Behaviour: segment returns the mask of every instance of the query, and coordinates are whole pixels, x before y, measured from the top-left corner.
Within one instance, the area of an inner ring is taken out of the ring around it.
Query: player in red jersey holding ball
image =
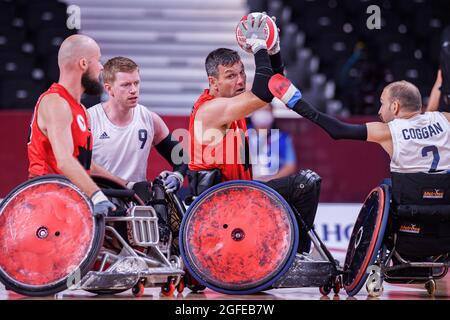
[[[253,53],[255,58],[255,77],[251,91],[246,91],[246,76],[243,64],[237,52],[229,49],[218,49],[210,53],[206,59],[205,67],[208,76],[209,86],[195,103],[190,119],[190,144],[189,149],[190,161],[189,165],[191,190],[196,196],[216,183],[233,180],[252,180],[252,169],[249,157],[247,130],[244,118],[273,100],[273,96],[268,89],[268,82],[273,73],[283,73],[283,66],[280,51],[279,42],[268,51],[264,29],[266,21],[265,14],[253,14],[240,29]],[[309,228],[313,225],[319,199],[321,178],[315,173],[309,170],[303,170],[297,174],[288,177],[271,181],[265,183],[286,199],[288,203],[298,211]],[[310,240],[306,229],[300,228],[300,238],[298,251],[301,253],[310,251]],[[220,178],[216,178],[218,171]]]

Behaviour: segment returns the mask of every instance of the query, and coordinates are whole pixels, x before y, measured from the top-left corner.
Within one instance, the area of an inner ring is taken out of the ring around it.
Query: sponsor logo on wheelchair
[[[418,226],[414,224],[408,224],[406,225],[401,225],[399,231],[404,233],[419,234],[421,230],[420,226]]]
[[[441,189],[428,189],[423,191],[423,199],[443,199],[445,194],[445,191]]]

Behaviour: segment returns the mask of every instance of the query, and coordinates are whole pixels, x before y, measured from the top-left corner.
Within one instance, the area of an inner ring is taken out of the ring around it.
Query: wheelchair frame
[[[132,190],[110,189],[103,189],[104,193],[110,197],[119,199],[123,201],[128,198],[134,198],[135,202],[128,202],[127,206],[132,206],[126,210],[119,210],[112,215],[105,218],[105,239],[107,234],[118,242],[122,247],[118,254],[109,249],[102,247],[98,256],[100,262],[99,271],[89,271],[81,281],[74,289],[80,289],[99,294],[117,293],[131,288],[134,296],[142,296],[146,287],[160,286],[164,295],[169,296],[173,294],[176,287],[180,293],[185,288],[182,279],[185,274],[182,259],[177,255],[171,255],[172,233],[166,243],[160,243],[157,214],[154,208],[148,205],[141,205],[142,201],[136,196]],[[118,222],[131,224],[131,230],[130,234],[133,246],[110,224]],[[175,208],[183,213],[183,209],[175,195],[168,196],[174,202]],[[95,181],[101,185],[100,179],[104,177],[93,177]],[[107,184],[117,182],[106,179]],[[112,187],[121,188],[120,184]]]
[[[374,264],[380,267],[380,270],[378,274],[375,278],[379,277],[379,281],[378,285],[373,283],[367,282],[366,287],[369,296],[377,297],[381,295],[383,291],[382,285],[384,281],[388,283],[397,284],[425,284],[425,288],[430,295],[434,295],[436,290],[436,280],[439,280],[443,278],[447,275],[450,264],[450,253],[429,257],[435,262],[417,262],[408,260],[402,257],[400,253],[396,250],[397,238],[397,233],[393,232],[393,247],[389,250],[387,245],[383,244],[378,254],[378,257]],[[424,269],[430,271],[431,274],[427,276],[414,276],[393,276],[388,274],[391,272],[406,269]],[[435,268],[441,270],[440,272],[435,272]],[[399,261],[396,265],[394,258]]]
[[[89,271],[76,288],[92,292],[97,291],[101,292],[105,291],[126,290],[130,288],[136,296],[142,295],[145,287],[154,287],[158,285],[163,285],[163,293],[172,294],[173,288],[179,285],[184,273],[182,260],[177,256],[170,254],[171,236],[167,245],[159,245],[159,233],[156,213],[152,206],[133,206],[126,217],[106,217],[104,222],[126,222],[132,224],[132,234],[135,245],[147,249],[147,253],[141,252],[127,243],[114,227],[106,225],[104,234],[108,233],[122,245],[122,249],[119,254],[114,254],[109,250],[102,248],[99,255],[101,257],[99,271]]]

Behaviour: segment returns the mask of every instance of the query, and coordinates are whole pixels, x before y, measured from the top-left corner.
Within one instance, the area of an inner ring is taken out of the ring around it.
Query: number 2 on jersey
[[[139,141],[143,142],[142,143],[141,147],[139,148],[142,149],[143,149],[147,140],[148,136],[147,131],[148,130],[142,129],[138,131]]]
[[[436,172],[440,161],[440,157],[438,149],[436,146],[429,146],[422,149],[422,157],[428,157],[428,153],[432,153],[433,156],[433,160],[431,168],[429,172],[430,173]]]

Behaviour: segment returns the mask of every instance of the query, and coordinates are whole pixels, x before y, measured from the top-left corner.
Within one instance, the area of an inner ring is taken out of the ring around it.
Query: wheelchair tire
[[[283,198],[276,192],[263,184],[251,181],[234,181],[220,184],[203,193],[189,208],[183,219],[180,231],[180,243],[181,255],[190,274],[202,285],[221,293],[230,294],[251,294],[271,288],[272,284],[285,274],[294,260],[298,245],[298,229],[296,219],[289,206]]]
[[[46,296],[55,294],[71,287],[82,279],[92,267],[102,244],[104,235],[104,219],[93,217],[93,205],[89,198],[85,195],[65,177],[56,175],[50,175],[32,179],[20,185],[11,192],[0,205],[0,281],[9,289],[23,295],[32,296]]]
[[[343,279],[344,288],[349,296],[354,296],[359,292],[366,282],[369,275],[368,268],[375,263],[383,241],[389,214],[390,204],[390,191],[389,187],[385,185],[381,185],[373,190],[367,198],[360,212],[353,229],[348,248],[345,261]]]

